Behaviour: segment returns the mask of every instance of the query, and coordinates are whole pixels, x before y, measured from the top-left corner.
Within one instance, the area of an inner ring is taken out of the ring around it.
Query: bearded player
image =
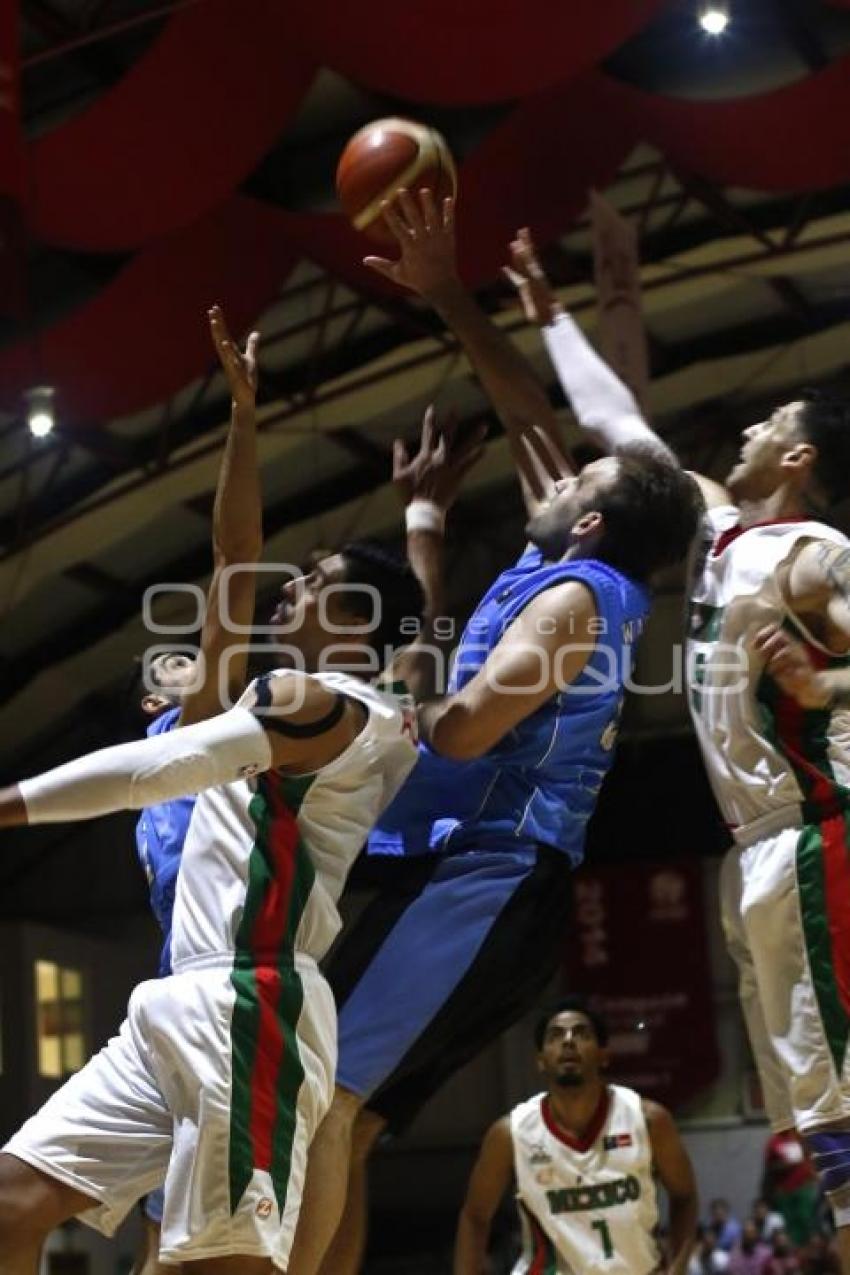
[[[825,518],[829,505],[846,495],[850,478],[850,405],[812,390],[777,408],[765,419],[744,430],[740,457],[723,485],[694,474],[708,506],[703,546],[693,573],[688,644],[690,707],[710,781],[735,843],[724,863],[721,880],[722,917],[729,948],[739,967],[741,1000],[772,1126],[778,1132],[796,1127],[805,1140],[835,1214],[843,1272],[850,1275],[850,926],[845,900],[850,896],[850,755],[846,692],[850,659],[850,544]],[[642,419],[635,399],[591,349],[571,318],[560,310],[544,279],[526,231],[513,245],[512,268],[529,316],[541,323],[551,357],[580,422],[597,444],[620,455],[648,445],[677,462]],[[817,676],[806,693],[782,633],[790,634]]]

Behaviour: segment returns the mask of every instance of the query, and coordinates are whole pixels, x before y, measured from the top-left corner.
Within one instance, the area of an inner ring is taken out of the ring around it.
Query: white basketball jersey
[[[513,1109],[510,1116],[518,1201],[523,1229],[523,1254],[513,1268],[513,1275],[590,1275],[597,1272],[607,1275],[648,1275],[659,1266],[660,1256],[654,1235],[658,1217],[650,1141],[639,1094],[629,1088],[609,1085],[600,1109],[582,1143],[572,1139],[553,1122],[545,1094],[539,1094]]]
[[[415,716],[408,698],[381,692],[361,680],[335,673],[315,674],[329,689],[362,702],[369,715],[359,735],[341,755],[313,775],[290,777],[274,771],[206,790],[198,796],[184,846],[173,912],[172,953],[174,971],[202,964],[228,963],[276,966],[300,954],[321,960],[341,926],[336,904],[350,868],[371,827],[416,763]]]
[[[789,807],[798,809],[806,822],[815,822],[846,807],[850,777],[850,712],[804,711],[769,677],[751,644],[756,632],[767,624],[785,624],[804,642],[817,668],[847,667],[848,659],[830,654],[786,608],[776,576],[804,540],[819,540],[847,546],[846,537],[824,524],[803,519],[759,524],[740,530],[738,509],[726,505],[707,513],[705,540],[692,583],[688,635],[688,676],[690,707],[712,787],[725,821],[736,828]]]

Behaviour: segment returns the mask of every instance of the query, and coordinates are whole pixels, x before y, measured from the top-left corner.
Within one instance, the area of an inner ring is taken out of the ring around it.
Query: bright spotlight
[[[50,386],[40,386],[32,388],[26,392],[27,404],[27,422],[32,435],[37,438],[44,438],[53,430],[55,422],[53,398],[55,390]]]
[[[723,33],[729,24],[730,18],[728,7],[717,0],[712,1],[701,5],[699,15],[699,22],[704,31],[713,36],[717,36]]]
[[[35,412],[29,418],[29,427],[33,435],[39,438],[44,437],[52,431],[54,424],[53,416],[45,412]]]

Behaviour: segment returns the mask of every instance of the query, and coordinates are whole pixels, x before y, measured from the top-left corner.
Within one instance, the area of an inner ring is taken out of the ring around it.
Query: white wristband
[[[446,512],[432,500],[416,498],[407,505],[405,512],[405,522],[407,532],[429,532],[439,535],[443,535],[445,531]]]

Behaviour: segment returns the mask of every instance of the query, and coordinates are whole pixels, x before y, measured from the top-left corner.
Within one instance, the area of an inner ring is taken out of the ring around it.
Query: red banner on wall
[[[604,865],[582,868],[574,878],[574,922],[564,959],[568,990],[585,994],[607,1020],[611,1031],[612,1078],[675,1109],[717,1080],[720,1066],[704,908],[702,872],[699,860]]]

